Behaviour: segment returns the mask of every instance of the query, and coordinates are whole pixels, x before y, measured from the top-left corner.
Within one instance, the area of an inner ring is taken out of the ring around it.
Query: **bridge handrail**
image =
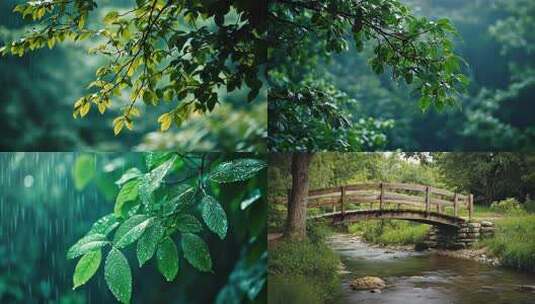
[[[407,205],[425,207],[425,211],[429,214],[432,205],[436,206],[437,212],[441,213],[444,207],[453,207],[453,216],[458,216],[459,207],[467,207],[470,221],[472,219],[473,211],[473,194],[466,195],[438,188],[425,185],[404,183],[379,183],[365,183],[355,184],[319,189],[309,190],[307,208],[315,208],[323,206],[331,206],[334,211],[338,205],[342,214],[345,212],[347,199],[352,203],[379,203],[379,210],[383,210],[386,203],[393,203],[397,204],[399,209],[401,205]],[[416,195],[423,194],[423,196]]]

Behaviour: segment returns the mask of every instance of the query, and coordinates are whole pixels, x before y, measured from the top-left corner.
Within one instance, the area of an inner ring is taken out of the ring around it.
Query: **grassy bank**
[[[307,240],[299,242],[281,240],[270,252],[268,267],[268,301],[270,304],[289,303],[305,303],[309,304],[333,302],[340,293],[340,281],[338,273],[339,258],[325,243],[325,231],[316,229],[312,229]]]
[[[381,221],[363,221],[354,223],[348,227],[348,231],[353,234],[359,235],[368,242],[383,245],[409,245],[416,244],[422,241],[430,226],[427,225],[398,220],[383,220]]]
[[[492,253],[498,257],[503,264],[520,270],[529,271],[535,271],[535,215],[526,215],[522,216],[514,216],[505,217],[496,221],[497,229],[495,237],[483,241],[483,244],[487,246]]]

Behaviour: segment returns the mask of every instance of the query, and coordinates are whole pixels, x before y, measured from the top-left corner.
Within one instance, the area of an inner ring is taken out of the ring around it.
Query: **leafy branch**
[[[95,275],[102,261],[103,251],[109,247],[104,265],[104,276],[108,287],[118,301],[129,304],[132,294],[132,277],[129,263],[122,251],[136,243],[136,255],[140,268],[156,255],[157,268],[167,281],[173,281],[179,273],[179,251],[174,239],[179,238],[180,251],[187,262],[199,271],[213,272],[212,260],[207,243],[199,235],[206,228],[221,239],[225,239],[228,232],[228,222],[225,210],[214,194],[207,190],[206,183],[231,183],[244,181],[253,177],[267,165],[263,161],[254,159],[238,159],[217,164],[210,170],[205,170],[210,166],[207,156],[203,155],[194,175],[179,179],[170,179],[190,156],[176,153],[154,153],[147,156],[147,173],[135,168],[128,169],[116,182],[120,189],[115,201],[114,211],[96,221],[86,235],[76,242],[67,252],[68,260],[80,257],[73,275],[73,289],[83,285]],[[196,178],[198,180],[189,184],[185,182]]]

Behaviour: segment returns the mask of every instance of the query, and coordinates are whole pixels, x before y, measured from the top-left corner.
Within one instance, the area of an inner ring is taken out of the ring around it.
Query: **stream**
[[[370,246],[352,235],[344,234],[337,234],[329,238],[329,245],[340,255],[346,271],[342,275],[343,295],[338,303],[374,303],[387,304],[391,303],[432,304],[452,303],[467,304],[499,304],[522,304],[535,303],[535,292],[518,289],[520,285],[535,285],[535,274],[518,272],[504,267],[492,267],[475,261],[436,255],[429,252],[419,252],[395,250]],[[382,278],[388,286],[380,293],[372,293],[368,291],[354,291],[349,286],[351,279],[363,276],[376,276]]]

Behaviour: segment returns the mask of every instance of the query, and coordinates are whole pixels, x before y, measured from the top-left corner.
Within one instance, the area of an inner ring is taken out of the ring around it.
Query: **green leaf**
[[[253,203],[259,199],[260,199],[262,195],[260,189],[259,190],[258,188],[254,190],[249,197],[241,202],[240,206],[241,210],[245,210],[247,208]]]
[[[99,268],[101,261],[102,255],[100,249],[98,250],[89,252],[82,257],[78,262],[75,268],[73,276],[73,290],[89,281]]]
[[[212,263],[208,248],[205,242],[201,238],[194,234],[186,233],[182,235],[181,245],[183,252],[186,259],[192,266],[201,271],[211,271],[212,267]]]
[[[171,281],[177,276],[179,266],[178,261],[178,253],[176,245],[170,237],[167,237],[159,244],[157,252],[157,265],[158,269],[163,275],[167,281]]]
[[[218,235],[222,239],[224,239],[226,235],[228,227],[228,223],[226,214],[224,210],[220,204],[211,196],[207,195],[202,199],[201,204],[201,208],[202,217],[204,221],[210,230]]]
[[[116,21],[119,15],[117,11],[111,11],[106,14],[107,15],[103,18],[103,22],[107,24],[110,24]]]
[[[187,214],[184,214],[180,215],[176,218],[177,228],[180,232],[185,233],[197,233],[201,231],[202,231],[202,225],[199,220],[195,217],[191,215]]]
[[[122,186],[125,183],[135,178],[141,177],[142,176],[142,172],[138,169],[136,168],[132,168],[128,170],[121,176],[121,178],[114,183],[118,185],[118,186]]]
[[[77,257],[85,254],[89,252],[102,247],[110,243],[106,238],[107,237],[103,234],[96,233],[85,236],[82,238],[72,246],[69,249],[67,253],[67,259],[73,259]]]
[[[172,168],[177,156],[173,154],[173,156],[151,171],[143,176],[140,187],[140,194],[143,205],[149,206],[153,200],[152,198],[152,194],[155,190],[159,188],[160,184],[171,168]]]
[[[161,238],[164,234],[164,229],[160,223],[157,220],[154,224],[149,227],[141,237],[138,242],[136,251],[139,264],[140,267],[147,261],[151,259],[154,254],[156,250],[157,245]]]
[[[168,196],[169,194],[170,199],[165,202],[164,207],[164,214],[169,214],[181,211],[188,207],[192,204],[197,193],[196,188],[185,185],[178,185],[170,190]]]
[[[104,270],[105,272],[105,279],[108,287],[117,300],[123,303],[129,303],[131,298],[132,288],[132,281],[131,270],[125,256],[116,248],[112,248],[106,259]]]
[[[134,215],[123,223],[118,229],[115,235],[114,239],[114,243],[117,248],[122,248],[136,241],[150,225],[151,225],[155,218],[153,217],[147,218],[147,215]]]
[[[131,180],[124,185],[117,196],[114,209],[114,212],[117,217],[124,217],[124,213],[123,210],[125,203],[130,201],[134,201],[138,198],[140,185],[141,181],[137,180]]]
[[[176,154],[169,159],[151,171],[147,174],[148,185],[147,186],[147,191],[152,192],[158,188],[161,182],[168,172],[172,167],[177,158]]]
[[[75,162],[73,169],[73,176],[76,190],[83,190],[87,185],[95,176],[96,171],[95,168],[96,164],[95,163],[95,157],[87,154],[83,154],[78,157]]]
[[[246,180],[254,176],[261,170],[266,167],[266,163],[264,161],[255,159],[239,159],[231,161],[222,163],[217,166],[213,169],[209,175],[209,177],[212,181],[220,183],[224,183],[240,181]]]
[[[151,170],[156,167],[160,165],[169,159],[174,155],[172,152],[150,152],[146,154],[146,158],[145,158],[147,166],[148,169]]]
[[[93,224],[91,229],[90,230],[87,234],[87,235],[94,234],[101,234],[106,235],[108,234],[119,225],[119,223],[114,213],[112,213],[102,217]]]

